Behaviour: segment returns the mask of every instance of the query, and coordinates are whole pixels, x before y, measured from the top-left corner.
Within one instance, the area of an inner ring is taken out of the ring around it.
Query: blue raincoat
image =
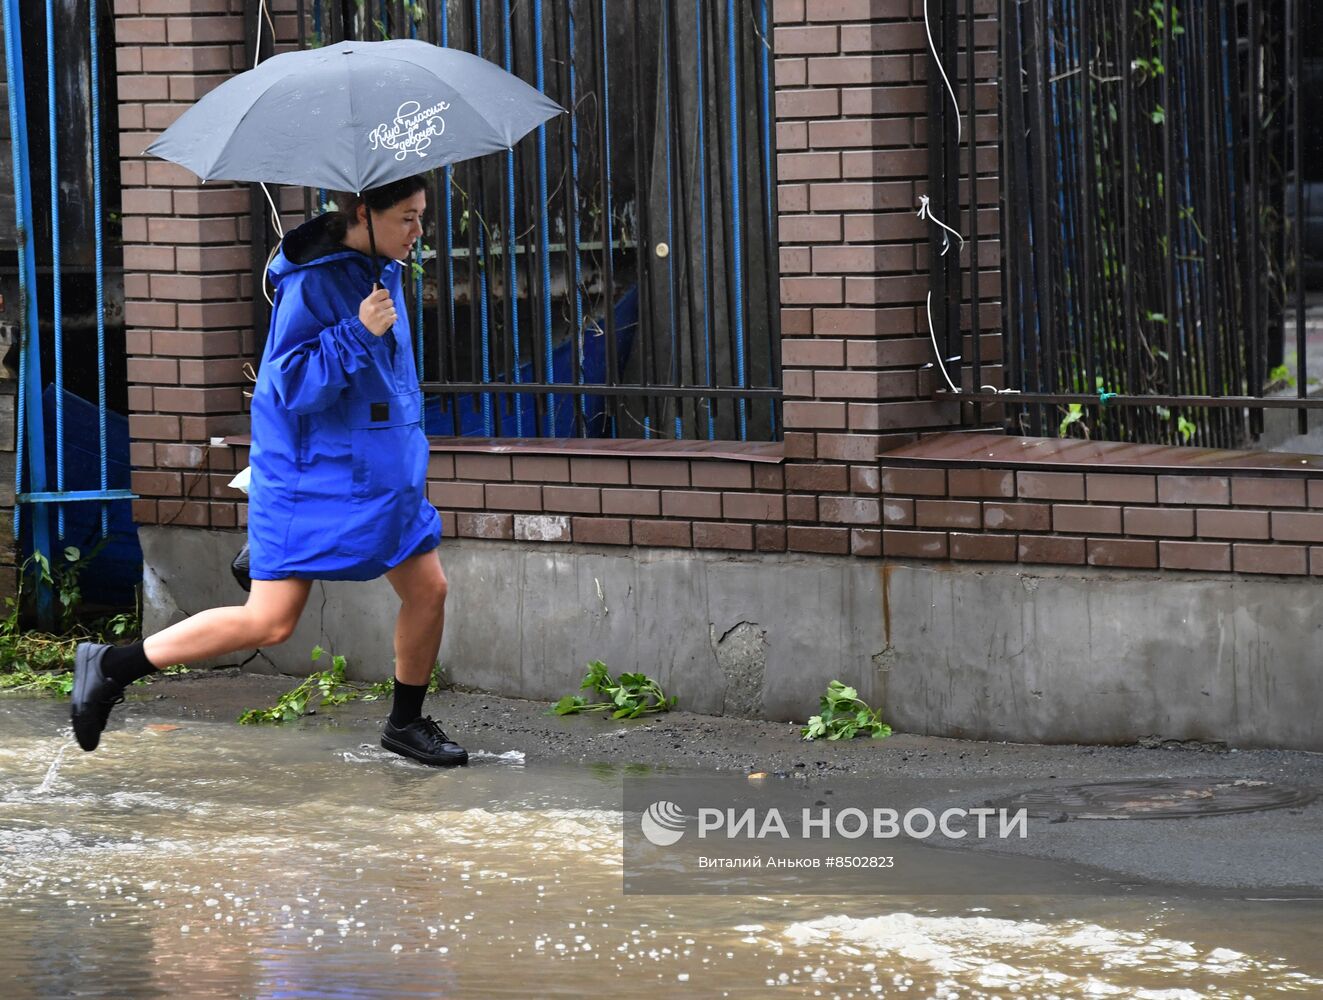
[[[374,287],[370,258],[329,238],[326,217],[321,215],[288,234],[268,272],[276,290],[271,325],[252,401],[248,531],[252,579],[370,580],[413,555],[437,547],[442,534],[439,516],[426,497],[427,441],[421,423],[422,400],[412,349],[400,263],[391,261],[380,280],[391,292],[398,318],[394,328],[377,338],[358,319],[359,304]]]

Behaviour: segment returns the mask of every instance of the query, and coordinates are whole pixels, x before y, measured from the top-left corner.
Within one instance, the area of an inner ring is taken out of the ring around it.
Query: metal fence
[[[1024,0],[999,6],[1004,375],[1009,394],[987,387],[978,354],[954,362],[973,391],[963,398],[1003,404],[1011,431],[1030,434],[1081,434],[1112,439],[1234,447],[1263,429],[1263,408],[1296,406],[1303,433],[1308,409],[1323,402],[1309,397],[1301,235],[1303,96],[1300,81],[1306,11],[1302,0],[1219,0],[1183,5],[1164,0]],[[935,51],[949,67],[960,65],[957,38],[973,24],[973,4],[928,0],[952,23],[935,37]],[[935,91],[930,104],[940,135],[954,132],[949,95]],[[934,190],[955,188],[955,159],[935,161]],[[956,279],[935,275],[937,293],[960,301]],[[959,219],[959,199],[949,193],[941,209]],[[953,339],[947,354],[961,354]]]
[[[430,433],[482,436],[773,439],[779,436],[779,339],[769,0],[536,0],[434,0],[426,3],[302,0],[296,9],[302,44],[315,46],[349,38],[414,37],[479,53],[545,91],[570,111],[513,150],[433,173],[426,230],[408,290]],[[254,278],[260,278],[271,243],[267,201],[253,196]],[[252,16],[249,44],[270,44],[272,27]],[[308,214],[324,207],[327,192],[305,193]],[[265,302],[257,301],[259,331],[266,327]]]
[[[119,199],[116,124],[103,122],[104,107],[116,107],[111,12],[107,5],[93,2],[35,3],[0,0],[4,39],[12,216],[0,219],[0,292],[16,286],[19,328],[13,529],[18,552],[41,565],[32,588],[41,625],[51,627],[56,617],[49,577],[78,579],[83,599],[126,603],[140,574],[141,555],[131,517],[121,278],[115,217]]]

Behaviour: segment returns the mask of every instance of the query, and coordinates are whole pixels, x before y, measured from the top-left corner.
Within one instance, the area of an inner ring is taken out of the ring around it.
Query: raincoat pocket
[[[368,499],[416,492],[421,494],[426,466],[426,446],[421,447],[422,466],[420,471],[418,459],[422,395],[419,391],[376,397],[348,397],[346,422],[351,436],[352,464],[352,496],[357,499]]]

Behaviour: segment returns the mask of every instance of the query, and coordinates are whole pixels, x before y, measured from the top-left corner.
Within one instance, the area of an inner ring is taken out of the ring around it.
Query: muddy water
[[[1316,946],[1323,910],[1311,902],[1231,901],[1153,891],[1126,898],[1084,898],[648,897],[621,894],[620,766],[573,767],[526,764],[518,750],[477,756],[465,770],[431,770],[395,758],[370,744],[368,731],[346,728],[254,729],[193,721],[172,729],[135,723],[109,734],[91,756],[69,745],[63,705],[37,701],[2,701],[0,709],[0,993],[6,997],[91,996],[139,997],[620,996],[646,990],[659,996],[1149,997],[1323,996],[1323,955]]]

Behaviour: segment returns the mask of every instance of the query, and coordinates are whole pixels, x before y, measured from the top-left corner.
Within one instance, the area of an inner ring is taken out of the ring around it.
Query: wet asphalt
[[[902,733],[880,740],[859,738],[847,743],[801,740],[798,724],[704,716],[678,711],[621,723],[595,716],[556,717],[546,703],[447,689],[429,696],[425,709],[464,747],[494,753],[520,750],[531,768],[541,763],[630,766],[664,771],[755,774],[754,780],[806,782],[821,790],[849,790],[900,783],[997,803],[1031,792],[1044,804],[1031,813],[1029,837],[980,847],[1082,866],[1116,882],[1248,898],[1323,899],[1323,754],[1276,750],[1236,750],[1211,744],[1130,746],[1034,745],[965,741]],[[136,687],[111,718],[111,728],[129,729],[164,720],[186,725],[188,720],[233,721],[245,709],[270,705],[299,679],[224,668],[158,678]],[[1177,792],[1191,798],[1182,818],[1147,818],[1143,794],[1132,804],[1121,795],[1114,819],[1084,819],[1075,786],[1119,782],[1178,782]],[[374,742],[390,701],[353,702],[306,717],[296,725],[344,729],[346,743]],[[1199,812],[1255,803],[1236,796],[1248,787],[1256,800],[1294,792],[1289,807],[1203,815]]]

